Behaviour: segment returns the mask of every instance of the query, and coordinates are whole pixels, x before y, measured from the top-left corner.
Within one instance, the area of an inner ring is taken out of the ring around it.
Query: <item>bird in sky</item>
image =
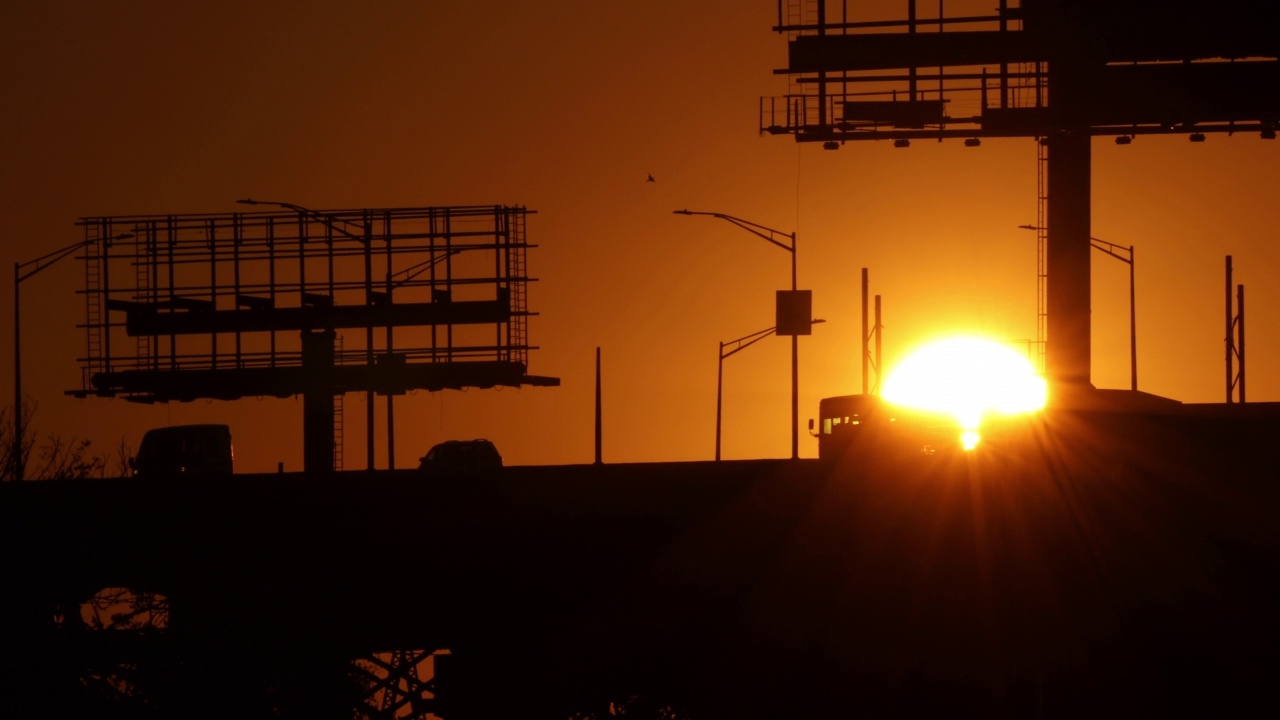
[[[654,177],[651,173],[647,175],[647,182],[656,182],[656,181]]]

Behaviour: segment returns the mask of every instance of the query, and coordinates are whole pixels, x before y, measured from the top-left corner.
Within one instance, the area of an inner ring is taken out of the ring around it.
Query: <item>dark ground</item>
[[[627,705],[629,717],[756,718],[953,715],[1037,717],[1278,714],[1280,656],[1280,485],[1268,423],[1062,415],[1052,427],[984,442],[977,453],[929,456],[859,447],[834,460],[510,468],[484,477],[426,478],[416,472],[253,476],[203,484],[111,480],[0,486],[0,689],[6,717],[348,717],[358,689],[347,680],[351,659],[397,648],[451,649],[439,665],[434,711],[447,719],[605,716],[609,703]],[[82,604],[103,587],[125,587],[166,596],[170,614],[164,629],[101,630],[76,619]],[[129,681],[125,695],[104,687],[104,676]]]

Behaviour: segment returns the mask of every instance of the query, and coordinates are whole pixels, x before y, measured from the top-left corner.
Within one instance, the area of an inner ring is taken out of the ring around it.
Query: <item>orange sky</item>
[[[414,394],[396,401],[398,466],[405,467],[443,438],[489,437],[512,465],[591,461],[594,347],[603,347],[607,461],[708,459],[713,451],[717,343],[773,325],[773,292],[789,284],[787,254],[723,222],[671,215],[678,207],[726,213],[799,234],[799,284],[814,291],[814,315],[827,321],[801,342],[801,424],[816,411],[818,398],[858,390],[859,268],[871,268],[872,292],[884,295],[885,351],[889,363],[928,337],[966,330],[1021,340],[1035,335],[1035,241],[1019,224],[1036,222],[1035,141],[987,140],[977,149],[959,143],[850,144],[836,152],[756,133],[758,98],[785,93],[785,39],[773,33],[774,0],[442,3],[426,2],[41,2],[17,0],[0,9],[0,172],[4,218],[0,257],[6,268],[81,239],[74,222],[81,216],[234,211],[245,196],[285,200],[315,208],[520,203],[538,211],[529,224],[532,310],[532,373],[562,377],[562,388]],[[1137,249],[1140,388],[1187,401],[1220,401],[1223,390],[1223,255],[1234,254],[1237,280],[1248,288],[1249,399],[1279,400],[1280,290],[1272,280],[1280,269],[1277,142],[1212,134],[1205,143],[1142,136],[1126,148],[1095,140],[1093,235]],[[103,450],[167,423],[229,422],[236,439],[239,470],[300,469],[301,401],[270,399],[149,406],[61,395],[80,383],[76,358],[84,353],[78,263],[67,261],[23,283],[24,389],[38,401],[37,430],[89,437]],[[725,362],[724,457],[785,457],[789,452],[789,346],[771,338]],[[1093,382],[1100,387],[1128,386],[1127,275],[1124,265],[1095,253]],[[348,396],[346,467],[364,467],[364,399]],[[0,313],[0,398],[12,403],[12,307]],[[904,15],[905,1],[892,0],[871,13]],[[816,456],[816,443],[801,432],[801,455]],[[12,298],[8,271],[0,294]],[[381,440],[376,465],[388,464]]]

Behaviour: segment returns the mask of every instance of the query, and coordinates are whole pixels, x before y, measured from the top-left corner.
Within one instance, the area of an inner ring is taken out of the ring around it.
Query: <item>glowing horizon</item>
[[[883,397],[891,403],[914,409],[948,414],[956,418],[961,430],[965,449],[971,449],[978,443],[978,432],[985,416],[992,413],[1008,415],[1037,411],[1045,406],[1048,385],[1024,356],[1000,341],[971,336],[961,336],[932,341],[916,349],[890,371],[884,384]]]

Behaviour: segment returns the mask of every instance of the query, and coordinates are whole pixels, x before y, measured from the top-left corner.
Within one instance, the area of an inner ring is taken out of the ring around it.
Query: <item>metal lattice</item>
[[[553,378],[528,377],[527,298],[525,207],[489,206],[315,211],[278,202],[284,210],[200,215],[115,216],[83,219],[87,349],[79,395],[118,395],[141,401],[300,394],[305,384],[303,334],[349,329],[344,347],[335,354],[331,381],[334,394],[363,390],[395,395],[409,390],[555,383]]]

